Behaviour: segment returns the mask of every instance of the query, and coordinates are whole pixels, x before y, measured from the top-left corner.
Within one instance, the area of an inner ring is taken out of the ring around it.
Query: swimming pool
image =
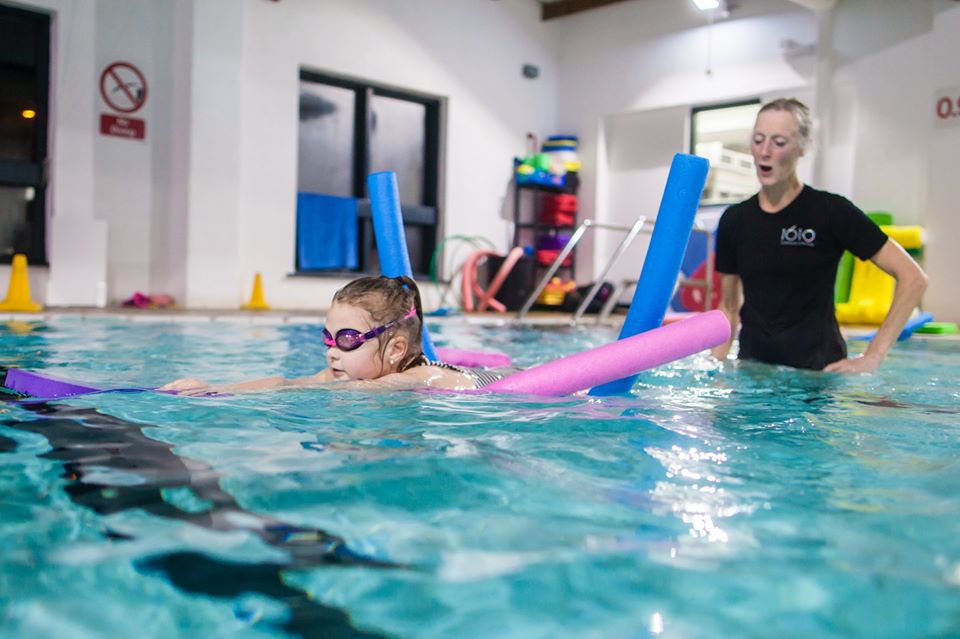
[[[39,405],[0,404],[0,633],[4,638],[167,637],[946,637],[960,635],[960,342],[914,339],[898,345],[875,375],[842,377],[749,364],[721,366],[699,355],[642,375],[631,397],[558,399],[417,393],[371,394],[306,390],[203,399],[151,394],[104,394]],[[270,374],[306,375],[322,366],[324,352],[318,323],[146,322],[99,318],[54,317],[0,324],[0,362],[82,380],[149,386],[187,375],[223,382]],[[430,325],[437,344],[508,352],[522,366],[605,343],[616,336],[612,327],[483,326],[458,319]]]

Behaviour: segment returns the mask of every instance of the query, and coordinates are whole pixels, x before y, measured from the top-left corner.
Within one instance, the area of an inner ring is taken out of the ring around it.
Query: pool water
[[[960,637],[960,342],[913,339],[897,345],[881,370],[872,375],[838,376],[695,356],[642,374],[630,396],[553,398],[405,392],[381,394],[308,389],[208,398],[106,393],[44,404],[0,403],[0,635],[5,638],[70,637],[678,637]],[[276,374],[307,376],[324,365],[320,325],[58,318],[0,324],[0,362],[84,381],[151,387],[184,375],[226,382]],[[453,318],[430,326],[437,344],[506,352],[524,366],[614,340],[613,328],[484,326]]]

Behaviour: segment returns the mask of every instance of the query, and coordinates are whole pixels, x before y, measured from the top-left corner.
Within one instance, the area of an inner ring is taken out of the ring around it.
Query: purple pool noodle
[[[6,371],[6,376],[4,386],[19,393],[35,397],[55,398],[81,395],[101,391],[102,387],[76,382],[18,368],[11,368]]]
[[[33,398],[52,399],[66,398],[95,393],[110,392],[141,392],[149,389],[134,387],[115,387],[107,385],[98,385],[78,382],[61,378],[51,375],[18,368],[8,368],[6,372],[3,386],[9,389]]]

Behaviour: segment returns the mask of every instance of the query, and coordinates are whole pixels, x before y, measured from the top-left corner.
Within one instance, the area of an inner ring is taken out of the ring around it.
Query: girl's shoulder
[[[408,369],[401,374],[407,377],[420,382],[425,386],[455,390],[471,390],[477,388],[475,378],[467,372],[460,368],[443,362],[435,362],[431,361]]]

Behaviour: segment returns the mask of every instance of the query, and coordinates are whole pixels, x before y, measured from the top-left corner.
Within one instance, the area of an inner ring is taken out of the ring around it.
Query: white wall
[[[539,20],[539,5],[528,0],[448,2],[437,0],[287,0],[277,3],[254,0],[174,0],[163,3],[146,0],[25,0],[22,6],[52,12],[56,27],[51,136],[52,173],[49,215],[102,221],[108,247],[106,256],[62,256],[51,250],[50,292],[76,288],[67,276],[76,272],[76,260],[106,259],[110,299],[117,302],[136,291],[169,292],[191,307],[235,308],[249,297],[254,272],[262,271],[268,300],[276,307],[325,308],[338,282],[313,278],[288,278],[294,267],[298,70],[307,67],[445,97],[447,101],[443,206],[444,233],[486,235],[506,250],[509,230],[500,217],[515,155],[522,155],[528,130],[541,137],[556,131],[556,55],[548,27]],[[99,136],[97,119],[104,108],[96,87],[102,67],[114,60],[132,61],[146,73],[150,93],[145,108],[134,115],[148,121],[145,142]],[[523,79],[520,68],[529,62],[541,68],[538,80]]]
[[[836,62],[831,143],[827,165],[829,175],[844,176],[847,189],[841,191],[864,209],[891,211],[897,224],[922,224],[926,231],[923,265],[931,280],[922,305],[941,321],[960,321],[960,307],[953,282],[960,265],[960,241],[955,212],[960,193],[955,175],[960,174],[960,159],[955,151],[960,141],[960,117],[946,128],[937,128],[935,112],[937,90],[957,87],[956,95],[960,96],[960,71],[955,63],[960,51],[955,35],[960,32],[960,6],[951,0],[927,0],[905,3],[894,0],[843,0],[836,9],[834,38]]]
[[[689,111],[688,107],[669,107],[609,116],[603,119],[602,133],[607,171],[606,197],[597,199],[596,217],[610,224],[628,228],[640,215],[651,221],[656,218],[664,185],[668,174],[670,158],[687,144],[686,127]],[[613,266],[605,280],[613,282],[638,279],[650,237],[648,233],[642,233],[631,245],[631,249]],[[616,246],[623,237],[622,233],[598,231],[599,262],[601,269],[613,251],[605,247]]]
[[[842,144],[852,144],[853,157],[843,159],[850,164],[850,191],[843,193],[865,210],[891,211],[897,224],[916,224],[921,222],[921,211],[925,209],[927,172],[926,144],[930,119],[921,116],[929,107],[932,70],[928,62],[932,40],[933,16],[931,2],[917,2],[908,7],[903,3],[880,0],[884,10],[877,11],[877,1],[847,0],[837,6],[833,41],[836,66],[834,84],[842,87],[844,104],[835,102],[840,109],[851,107],[856,111],[852,121],[830,125],[832,139]]]
[[[262,271],[269,301],[278,306],[324,307],[338,282],[286,277],[294,268],[298,77],[300,67],[346,75],[444,97],[448,106],[445,148],[445,191],[442,206],[445,234],[483,235],[507,249],[507,230],[499,215],[512,171],[512,156],[523,154],[526,131],[542,136],[554,131],[556,104],[556,64],[547,27],[539,21],[538,4],[524,0],[448,2],[410,0],[400,3],[389,0],[287,0],[281,3],[249,2],[245,3],[241,205],[239,236],[238,284],[247,291],[255,271]],[[521,67],[526,63],[538,64],[542,73],[536,81],[522,78]]]
[[[186,127],[190,138],[187,144],[189,166],[186,189],[187,222],[186,235],[186,304],[191,307],[236,307],[243,299],[239,278],[241,257],[240,230],[243,220],[242,194],[247,185],[243,185],[246,139],[249,134],[244,118],[245,106],[244,67],[249,60],[244,31],[245,13],[251,3],[240,4],[232,0],[204,0],[193,2],[189,98],[189,120]],[[279,154],[278,149],[266,147],[253,160],[255,167],[268,167]],[[277,230],[276,226],[261,219],[260,232],[265,239],[273,237]],[[276,112],[273,119],[296,120],[295,110]],[[266,254],[265,260],[271,264],[276,256]],[[271,126],[268,118],[260,126]]]
[[[66,0],[35,0],[22,6],[53,14],[52,31],[53,48],[51,61],[48,145],[49,149],[49,185],[47,191],[48,233],[47,249],[50,268],[30,267],[33,298],[39,302],[68,300],[79,285],[74,276],[78,271],[82,271],[98,273],[97,263],[103,264],[104,227],[94,222],[94,143],[91,123],[94,119],[95,63],[92,44],[95,36],[96,14],[94,5]],[[85,282],[90,305],[96,303],[97,279]],[[51,237],[55,229],[63,226],[63,236],[58,243]],[[86,246],[101,247],[100,254],[83,251]],[[66,237],[72,231],[79,231],[82,235]],[[78,268],[77,259],[88,262]],[[7,276],[9,269],[3,269],[0,276]]]
[[[815,185],[842,193],[867,210],[881,209],[893,211],[899,224],[924,224],[929,235],[924,264],[932,280],[924,305],[942,320],[960,320],[956,294],[947,290],[960,264],[954,211],[959,197],[956,179],[960,163],[956,150],[959,125],[933,130],[936,90],[960,86],[955,38],[960,7],[951,0],[842,0],[828,20],[790,3],[760,2],[749,5],[752,16],[734,10],[728,19],[710,26],[696,25],[694,18],[672,11],[665,0],[625,4],[572,17],[561,28],[560,127],[580,134],[585,162],[582,215],[621,224],[657,204],[672,153],[686,150],[686,122],[664,123],[664,114],[698,105],[748,98],[792,95],[819,107],[814,120],[826,136],[801,164],[801,178]],[[595,244],[593,266],[599,266],[611,251],[615,238]],[[815,51],[819,29],[828,28],[832,49]],[[786,39],[796,43],[789,51],[780,45]],[[672,152],[663,143],[674,139]],[[829,75],[817,82],[817,71]]]
[[[163,80],[172,29],[165,6],[148,0],[103,0],[97,3],[62,0],[33,0],[19,3],[26,8],[47,12],[52,15],[52,58],[50,88],[49,148],[50,168],[47,215],[47,241],[49,273],[44,286],[44,269],[31,267],[31,279],[42,284],[33,288],[35,298],[50,305],[92,305],[104,302],[106,296],[127,297],[135,290],[150,290],[149,271],[152,251],[151,224],[165,212],[153,200],[163,200],[168,190],[155,182],[153,156],[168,145],[169,121],[164,105],[168,92]],[[131,116],[146,120],[146,140],[138,141],[99,135],[99,114],[109,112],[98,90],[100,74],[109,63],[126,60],[140,68],[147,78],[148,98],[145,107]]]
[[[927,246],[925,250],[925,266],[930,277],[930,285],[925,298],[925,307],[941,321],[960,321],[960,297],[956,281],[960,266],[960,221],[957,216],[960,199],[960,152],[960,117],[954,118],[951,123],[941,128],[934,125],[935,96],[942,89],[950,89],[955,101],[960,97],[960,67],[955,63],[960,57],[960,6],[951,3],[950,8],[937,15],[928,59],[924,62],[932,67],[933,79],[933,91],[927,91],[928,101],[917,119],[927,122],[927,187],[926,206],[921,218],[927,232]]]
[[[687,2],[681,12],[674,1],[660,0],[620,4],[574,16],[558,27],[560,34],[560,127],[581,134],[581,154],[584,161],[581,216],[615,224],[631,224],[639,213],[655,217],[673,153],[687,152],[689,107],[785,92],[805,98],[813,66],[811,53],[799,58],[782,55],[781,41],[789,39],[803,46],[816,42],[816,19],[812,13],[784,0],[767,0],[750,4],[712,25]],[[594,268],[600,269],[620,238],[613,234],[598,233],[592,249]],[[638,242],[636,250],[614,272],[614,277],[637,277],[644,253],[644,242]],[[577,277],[583,280],[592,278],[589,262]],[[608,174],[601,177],[594,171],[602,165]]]
[[[513,156],[523,154],[526,132],[579,134],[584,162],[581,217],[620,222],[656,206],[672,151],[685,151],[686,131],[645,130],[636,124],[657,111],[749,97],[795,94],[819,107],[826,138],[818,152],[822,185],[848,195],[865,208],[892,209],[900,221],[924,223],[929,234],[925,265],[933,281],[924,302],[942,319],[960,319],[955,293],[947,290],[959,265],[955,219],[958,127],[934,128],[935,92],[960,85],[956,64],[959,5],[951,0],[842,0],[830,18],[833,47],[828,60],[809,52],[825,22],[789,0],[753,0],[711,26],[685,2],[666,0],[622,3],[543,23],[534,0],[282,0],[172,0],[162,3],[145,0],[26,0],[18,4],[54,13],[54,52],[51,84],[50,270],[31,268],[35,297],[54,303],[95,303],[97,268],[87,265],[103,260],[111,300],[119,301],[137,290],[171,293],[190,306],[233,308],[248,298],[254,272],[262,271],[268,300],[277,307],[324,308],[337,281],[288,277],[294,265],[298,69],[307,67],[437,95],[447,99],[443,209],[445,234],[484,234],[506,249],[509,228],[502,218]],[[96,121],[103,108],[96,86],[104,64],[118,59],[132,61],[146,71],[151,94],[141,116],[148,122],[144,142],[100,137]],[[588,266],[603,261],[613,241],[580,252]],[[525,62],[540,66],[540,79],[524,80],[519,71]],[[783,40],[794,40],[798,56],[781,48]]]
[[[106,222],[108,255],[107,290],[116,297],[127,297],[137,290],[150,291],[150,268],[154,249],[151,237],[151,221],[165,213],[165,209],[155,207],[154,197],[167,189],[155,179],[154,153],[169,146],[170,137],[168,62],[166,45],[171,39],[173,26],[169,9],[151,0],[100,0],[95,4],[96,22],[94,52],[94,76],[89,83],[94,89],[94,126],[98,127],[100,113],[113,113],[96,88],[103,69],[117,61],[129,62],[143,73],[147,82],[147,98],[143,107],[130,115],[146,122],[146,135],[144,141],[101,135],[96,128],[93,137],[94,190],[93,195],[94,217]]]

